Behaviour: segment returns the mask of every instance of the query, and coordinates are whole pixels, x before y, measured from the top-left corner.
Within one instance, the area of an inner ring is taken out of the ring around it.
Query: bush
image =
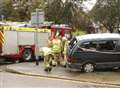
[[[88,34],[84,31],[75,31],[73,34],[73,35],[78,36]]]

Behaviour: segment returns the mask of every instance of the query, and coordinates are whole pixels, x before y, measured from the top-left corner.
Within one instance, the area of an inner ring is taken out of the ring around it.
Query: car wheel
[[[24,53],[23,54],[23,58],[26,62],[27,61],[31,60],[32,56],[32,54],[31,49],[25,49]]]
[[[87,63],[83,65],[83,71],[87,73],[92,72],[93,72],[95,67],[94,66],[92,63]]]

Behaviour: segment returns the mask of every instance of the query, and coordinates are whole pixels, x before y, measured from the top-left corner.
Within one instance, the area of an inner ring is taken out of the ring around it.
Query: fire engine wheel
[[[25,49],[24,53],[23,54],[23,58],[26,62],[27,61],[31,60],[32,56],[32,52],[31,49]]]

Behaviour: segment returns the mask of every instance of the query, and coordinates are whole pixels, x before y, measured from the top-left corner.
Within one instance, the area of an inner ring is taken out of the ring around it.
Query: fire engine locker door
[[[37,40],[38,38],[37,42],[38,40],[38,46],[40,47],[44,47],[48,46],[48,39],[50,35],[50,33],[44,32],[40,32],[39,34],[38,32],[37,38],[38,36]]]
[[[16,54],[18,49],[17,40],[17,32],[15,31],[4,31],[4,39],[3,50],[3,54]]]
[[[35,38],[35,33],[34,32],[30,32],[20,31],[18,33],[18,40],[19,38],[18,44],[21,45],[34,45],[35,44],[35,40],[34,36]]]

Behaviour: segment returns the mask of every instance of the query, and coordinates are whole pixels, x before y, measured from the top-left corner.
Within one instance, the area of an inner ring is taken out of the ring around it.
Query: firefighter
[[[51,59],[52,53],[50,45],[51,47],[51,40],[49,36],[48,43],[48,47],[43,47],[42,50],[42,54],[41,54],[44,58],[44,63],[45,69],[44,70],[48,72],[50,72],[52,69],[52,57]]]
[[[66,65],[67,58],[66,57],[67,49],[69,42],[67,38],[65,37],[62,38],[63,44],[63,56],[64,60],[63,58],[63,64],[62,62],[63,66],[67,66]]]
[[[52,61],[52,65],[55,66],[59,64],[60,64],[61,59],[62,45],[61,37],[59,35],[55,37],[51,42],[51,49],[53,54],[53,58],[54,58]]]
[[[44,55],[44,63],[45,69],[44,70],[48,72],[50,72],[52,69],[52,60],[51,55],[52,57],[51,52],[51,48],[47,47],[43,47]]]

